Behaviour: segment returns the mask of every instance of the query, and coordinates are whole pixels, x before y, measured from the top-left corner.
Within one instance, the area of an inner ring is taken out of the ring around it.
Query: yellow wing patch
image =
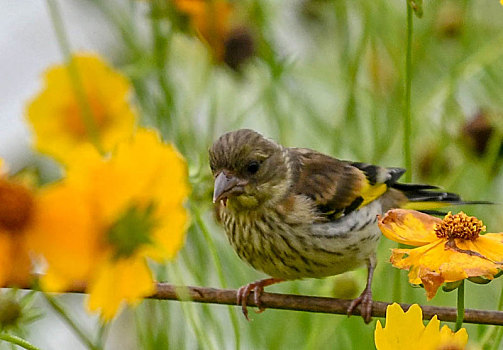
[[[387,191],[388,187],[386,184],[382,183],[378,183],[374,185],[370,184],[367,179],[365,179],[361,191],[361,197],[363,198],[363,202],[360,204],[359,208],[364,206],[373,201],[381,196]]]
[[[452,203],[446,202],[408,202],[401,206],[399,206],[403,209],[410,209],[419,211],[426,210],[432,210],[445,207],[446,207],[453,204]]]

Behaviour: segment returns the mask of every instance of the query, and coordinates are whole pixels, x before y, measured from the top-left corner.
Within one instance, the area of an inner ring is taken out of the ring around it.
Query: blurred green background
[[[135,90],[134,100],[144,124],[159,128],[166,140],[173,141],[188,160],[193,191],[190,203],[192,222],[185,246],[176,261],[158,272],[159,280],[192,285],[235,288],[264,277],[237,258],[213,216],[211,200],[212,184],[206,151],[221,133],[243,127],[252,128],[288,146],[309,147],[341,158],[391,166],[404,166],[403,132],[406,40],[406,1],[314,0],[245,0],[232,2],[228,36],[213,38],[225,46],[225,59],[215,54],[215,47],[170,0],[128,1],[73,0],[63,6],[63,15],[71,45],[76,50],[94,49],[130,78]],[[410,137],[413,168],[409,169],[415,182],[434,184],[461,194],[464,199],[503,202],[501,165],[503,157],[503,6],[496,0],[425,0],[423,18],[414,17],[412,52],[412,129]],[[169,349],[372,349],[375,321],[366,326],[361,318],[286,311],[269,310],[246,321],[237,307],[146,300],[136,311],[125,311],[112,328],[108,348]],[[382,239],[373,289],[375,300],[455,306],[457,294],[440,292],[428,303],[423,289],[409,286],[406,272],[401,271],[400,300],[394,300],[394,270],[388,262],[393,242]],[[27,92],[1,101],[0,130],[0,154],[19,168],[44,162],[7,136],[17,133],[27,135],[20,123],[22,108],[8,108],[14,103],[25,104]],[[270,287],[268,291],[353,298],[364,289],[366,273],[363,269],[343,275],[319,280],[294,281]],[[43,10],[32,15],[43,19],[44,34],[36,44],[26,44],[3,59],[5,65],[50,46],[42,61],[61,62],[44,2],[32,1]],[[466,284],[466,308],[497,309],[503,280],[498,279],[487,285]],[[463,206],[463,210],[482,219],[490,232],[503,231],[502,206]],[[491,348],[495,333],[491,327],[468,325],[471,348]],[[30,337],[37,344],[54,345],[40,329],[56,329],[62,325],[50,317],[36,323]],[[62,300],[74,308],[82,320],[92,328],[95,319],[84,315],[75,295]],[[2,48],[20,47],[14,37],[3,39]],[[79,17],[91,22],[84,27],[85,41],[79,33]],[[218,18],[208,15],[208,22],[220,25]],[[30,67],[41,65],[25,59]],[[30,86],[38,84],[35,73]],[[59,344],[73,341],[63,337]]]

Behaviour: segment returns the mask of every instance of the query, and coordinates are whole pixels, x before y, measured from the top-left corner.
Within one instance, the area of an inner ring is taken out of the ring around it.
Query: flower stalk
[[[68,73],[72,83],[76,99],[82,112],[81,114],[82,120],[89,138],[100,153],[103,153],[103,147],[102,147],[98,129],[94,117],[84,90],[83,84],[75,61],[72,56],[69,42],[66,33],[60,11],[56,2],[56,0],[46,0],[54,30],[56,34],[57,40],[67,65]]]
[[[42,293],[45,299],[50,306],[57,314],[64,321],[87,348],[91,350],[100,350],[101,347],[96,346],[90,338],[81,328],[69,315],[67,311],[63,306],[58,303],[54,297],[47,293]]]
[[[40,350],[39,348],[33,345],[27,341],[21,338],[11,334],[5,333],[0,333],[0,340],[2,340],[18,346],[28,350]]]
[[[464,300],[464,284],[465,286],[464,280],[463,280],[457,289],[457,313],[455,331],[458,331],[462,326],[464,318],[465,311]]]
[[[406,0],[407,8],[407,40],[406,53],[405,76],[405,100],[404,107],[403,140],[404,158],[405,168],[409,170],[405,174],[405,182],[412,182],[412,169],[411,138],[411,93],[412,71],[412,46],[413,24],[413,10],[409,1]]]

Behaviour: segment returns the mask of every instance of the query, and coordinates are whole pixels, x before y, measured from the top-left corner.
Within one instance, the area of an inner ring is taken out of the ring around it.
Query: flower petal
[[[108,259],[100,265],[94,279],[88,286],[89,299],[88,304],[89,309],[93,311],[101,310],[101,316],[105,321],[109,321],[114,317],[122,303],[125,302],[131,305],[135,305],[140,302],[143,298],[153,294],[155,291],[155,287],[151,272],[148,267],[145,260],[140,257],[130,257],[132,258],[118,260]]]
[[[402,308],[397,303],[387,306],[386,317],[386,324],[384,328],[378,320],[375,331],[375,344],[378,350],[394,350],[449,349],[463,349],[468,337],[465,329],[460,330],[455,334],[446,326],[440,330],[440,322],[435,314],[426,327],[424,326],[422,318],[422,311],[418,304],[412,305],[407,312],[403,312]]]
[[[397,249],[393,250],[391,261],[394,266],[403,269],[409,269],[409,281],[417,285],[420,280],[424,285],[429,300],[435,295],[438,288],[445,282],[452,282],[464,279],[468,277],[482,276],[488,278],[492,278],[499,270],[500,265],[489,260],[473,255],[449,248],[446,249],[446,240],[438,240],[438,241],[425,246],[412,249]],[[467,250],[474,250],[474,244],[470,241],[460,241],[457,248]]]
[[[29,257],[27,248],[25,247],[24,238],[20,232],[14,233],[5,232],[0,229],[0,287],[12,286],[27,287],[30,280],[31,266],[31,262]]]
[[[388,210],[384,217],[380,217],[378,224],[383,234],[388,238],[397,242],[414,246],[422,246],[438,239],[434,232],[434,228],[436,224],[441,222],[441,219],[413,210],[399,209]]]
[[[375,333],[375,343],[378,350],[397,349],[405,349],[405,347],[412,349],[416,349],[414,346],[421,336],[424,330],[424,326],[422,322],[422,311],[417,304],[411,306],[407,312],[404,312],[399,304],[394,303],[387,307],[386,316],[386,325],[383,329],[379,321]]]
[[[56,184],[45,189],[40,195],[36,204],[38,208],[34,217],[32,227],[27,233],[27,242],[29,246],[35,253],[43,255],[49,266],[46,284],[53,291],[62,291],[72,285],[86,281],[95,263],[99,261],[100,255],[99,251],[100,239],[97,228],[98,224],[93,216],[93,209],[78,190],[65,184]]]
[[[466,243],[465,249],[471,250],[479,253],[494,262],[499,262],[503,263],[503,233],[488,233],[478,237],[478,238],[472,241],[465,241]],[[461,249],[464,245],[457,242],[458,245]]]
[[[76,96],[74,83],[69,73],[68,65],[56,65],[47,70],[44,76],[44,89],[32,100],[27,109],[27,118],[35,133],[35,147],[40,151],[48,154],[66,163],[75,160],[74,152],[82,144],[95,141],[91,135],[89,124],[94,125],[95,137],[105,152],[111,151],[119,141],[129,137],[133,132],[136,120],[135,110],[128,102],[131,85],[123,75],[113,69],[97,55],[79,53],[72,57],[72,63],[79,74],[81,91],[84,96],[87,108],[83,109],[80,101]]]
[[[444,349],[461,350],[465,349],[465,347],[468,341],[468,335],[466,329],[462,328],[455,333],[445,324],[440,331],[440,341],[436,349]]]

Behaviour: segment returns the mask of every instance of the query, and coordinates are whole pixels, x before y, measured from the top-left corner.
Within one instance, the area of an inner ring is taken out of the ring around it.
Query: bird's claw
[[[237,305],[241,305],[242,312],[246,319],[249,321],[247,306],[248,300],[249,295],[253,292],[254,296],[253,297],[254,302],[258,309],[255,313],[260,313],[266,310],[261,301],[261,297],[265,287],[272,284],[282,281],[281,279],[270,278],[268,279],[260,280],[246,285],[239,288],[237,292]]]
[[[370,323],[372,318],[371,319],[372,313],[372,302],[373,304],[371,289],[365,289],[359,297],[353,300],[347,310],[347,316],[351,316],[356,307],[360,305],[361,316],[363,317],[365,323]]]
[[[241,306],[241,310],[247,321],[250,321],[250,318],[248,316],[248,297],[251,293],[254,288],[254,283],[251,283],[238,289],[237,296],[237,304]],[[255,298],[257,297],[254,294]]]

